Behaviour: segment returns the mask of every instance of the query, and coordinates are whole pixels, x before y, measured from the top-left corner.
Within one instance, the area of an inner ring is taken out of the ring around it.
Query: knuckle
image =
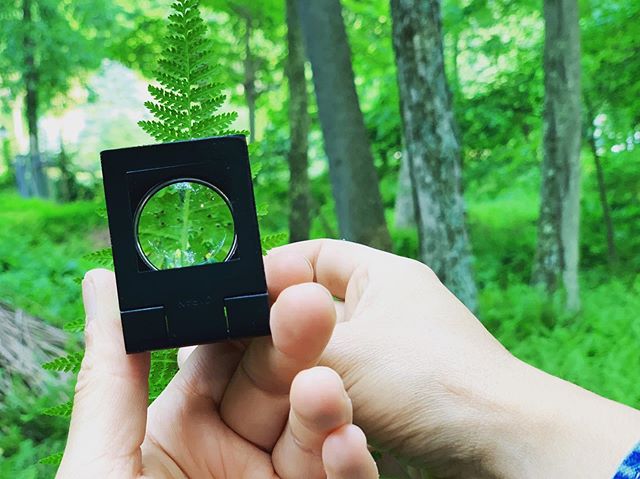
[[[412,259],[407,259],[410,265],[411,271],[415,274],[420,278],[427,281],[440,283],[440,280],[437,274],[431,267],[424,263],[420,261]]]

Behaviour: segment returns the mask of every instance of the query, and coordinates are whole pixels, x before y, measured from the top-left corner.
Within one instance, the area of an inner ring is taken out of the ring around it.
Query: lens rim
[[[222,191],[222,190],[209,182],[201,179],[189,177],[185,177],[170,180],[159,184],[150,189],[145,195],[136,210],[134,217],[134,232],[136,249],[140,257],[146,266],[155,271],[161,271],[186,268],[215,263],[201,263],[175,268],[159,269],[151,262],[145,253],[140,242],[139,233],[139,224],[144,209],[149,200],[157,193],[161,190],[173,184],[186,182],[199,184],[211,189],[222,198],[231,214],[233,231],[233,241],[228,253],[224,260],[216,263],[220,263],[227,262],[235,254],[237,247],[237,237],[235,225],[235,217],[233,208],[231,203],[227,196]]]

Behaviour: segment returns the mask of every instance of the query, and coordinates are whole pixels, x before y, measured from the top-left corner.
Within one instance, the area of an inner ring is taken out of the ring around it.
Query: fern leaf
[[[206,37],[207,27],[199,13],[199,0],[177,0],[171,6],[173,11],[169,18],[168,31],[165,38],[166,45],[159,61],[156,76],[160,86],[150,85],[149,91],[155,101],[150,101],[145,104],[155,120],[139,122],[140,127],[158,141],[178,141],[204,137],[230,134],[229,127],[238,115],[227,113],[217,113],[226,99],[220,83],[214,81],[216,74],[216,63]]]
[[[262,249],[263,255],[267,255],[268,251],[276,247],[281,246],[285,244],[288,238],[288,233],[274,233],[276,234],[263,235],[261,239]]]
[[[267,215],[268,213],[268,206],[264,204],[257,206],[257,217],[260,218],[261,218]]]
[[[262,170],[263,166],[263,162],[259,161],[253,161],[251,165],[252,179],[253,180],[255,180],[258,176]]]
[[[98,250],[83,256],[83,259],[89,262],[93,265],[111,268],[113,264],[113,260],[111,250],[109,247],[104,249]]]
[[[40,464],[49,465],[59,466],[62,460],[63,455],[62,451],[42,458],[38,461]]]
[[[50,416],[64,417],[66,418],[71,416],[72,409],[73,405],[73,401],[70,401],[47,408],[42,411],[43,414]]]
[[[56,358],[42,365],[43,368],[47,370],[61,372],[72,372],[77,373],[80,369],[80,368],[84,354],[83,352],[76,352],[68,355]]]
[[[177,349],[153,351],[151,357],[151,362],[149,380],[149,403],[157,398],[166,387],[178,371],[177,360]]]
[[[85,322],[85,318],[76,318],[69,321],[63,325],[63,330],[68,332],[77,333],[84,331]]]

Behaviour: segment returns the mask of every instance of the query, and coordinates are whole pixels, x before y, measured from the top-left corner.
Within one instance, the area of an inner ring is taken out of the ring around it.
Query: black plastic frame
[[[244,136],[234,135],[206,139],[103,151],[101,155],[103,178],[111,241],[126,351],[129,353],[213,342],[226,339],[270,335],[268,298],[246,140]],[[155,270],[144,261],[138,248],[136,213],[153,188],[178,179],[189,179],[210,184],[220,191],[228,201],[233,216],[236,239],[235,249],[227,261],[167,270]]]

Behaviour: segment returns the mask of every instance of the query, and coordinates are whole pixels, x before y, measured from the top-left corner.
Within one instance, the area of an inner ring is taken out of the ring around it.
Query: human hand
[[[67,445],[57,479],[101,478],[233,478],[289,478],[372,479],[378,477],[375,464],[368,451],[365,436],[352,422],[352,407],[339,376],[327,367],[314,367],[331,335],[336,320],[332,298],[321,285],[301,284],[274,292],[271,313],[272,336],[245,342],[211,344],[197,347],[159,398],[147,409],[149,353],[125,355],[114,274],[105,270],[95,270],[87,274],[83,283],[83,293],[87,315],[85,356],[78,379]]]
[[[612,476],[618,464],[640,436],[640,413],[632,409],[602,398],[574,385],[546,374],[518,360],[502,347],[473,315],[446,289],[429,269],[421,263],[344,241],[319,240],[292,244],[273,250],[265,259],[269,288],[276,294],[293,284],[314,281],[326,286],[337,299],[338,326],[320,361],[340,374],[353,401],[355,418],[375,445],[426,466],[435,477],[554,478],[558,477],[607,478]]]

